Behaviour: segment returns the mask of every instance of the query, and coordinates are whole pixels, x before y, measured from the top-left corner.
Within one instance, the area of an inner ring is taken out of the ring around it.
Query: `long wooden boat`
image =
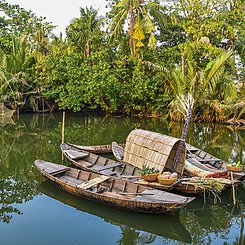
[[[77,169],[72,168],[57,164],[36,159],[35,164],[39,171],[47,178],[59,186],[64,190],[79,197],[101,203],[107,206],[110,206],[115,208],[128,210],[134,212],[160,214],[171,214],[182,208],[196,198],[192,197],[186,197],[163,191],[154,189],[127,181],[122,179]]]
[[[186,157],[187,159],[191,157],[196,159],[197,160],[201,163],[206,165],[207,167],[212,168],[223,170],[226,169],[226,164],[223,160],[216,157],[204,151],[189,144],[185,144],[187,145],[187,155]],[[77,145],[68,143],[68,145],[72,146],[74,149],[83,150],[97,154],[109,153],[113,153],[113,154],[117,161],[123,161],[124,154],[125,144],[117,144],[116,142],[112,142],[112,144],[104,145],[85,146],[81,145]]]
[[[42,182],[38,187],[38,190],[43,193],[43,194],[64,204],[74,208],[79,211],[94,215],[102,219],[106,222],[119,227],[123,225],[131,229],[137,230],[146,235],[149,233],[184,243],[191,243],[192,239],[189,232],[181,222],[179,213],[174,214],[176,215],[162,217],[161,215],[144,215],[137,213],[127,212],[100,205],[86,200],[82,200],[78,197],[66,192],[59,188],[50,181],[47,180]],[[193,208],[188,205],[187,208]]]

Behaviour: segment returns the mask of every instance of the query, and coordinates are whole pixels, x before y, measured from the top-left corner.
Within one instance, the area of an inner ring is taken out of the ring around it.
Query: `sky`
[[[17,4],[21,7],[27,10],[31,10],[38,16],[46,17],[48,21],[52,22],[53,24],[59,26],[53,32],[58,35],[60,32],[65,33],[65,29],[67,25],[69,25],[70,21],[74,18],[79,17],[80,13],[79,11],[80,7],[92,6],[96,9],[99,9],[99,15],[104,15],[107,11],[105,7],[106,3],[106,0],[69,0],[71,1],[65,0],[5,0],[11,4]]]

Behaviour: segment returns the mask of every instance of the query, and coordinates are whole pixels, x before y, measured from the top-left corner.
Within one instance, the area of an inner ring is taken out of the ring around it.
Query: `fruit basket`
[[[227,170],[236,172],[240,172],[243,171],[243,167],[241,166],[237,166],[239,167],[233,166],[228,165],[226,166]]]
[[[177,181],[177,178],[168,178],[170,179],[163,178],[160,176],[158,176],[158,180],[160,184],[165,185],[171,185]]]
[[[146,181],[151,182],[157,181],[158,177],[159,174],[157,173],[154,173],[150,174],[143,174],[142,173],[141,178]]]
[[[159,174],[159,170],[157,170],[153,168],[148,167],[144,165],[140,172],[141,174],[141,178],[146,181],[151,182],[157,181],[157,178]]]

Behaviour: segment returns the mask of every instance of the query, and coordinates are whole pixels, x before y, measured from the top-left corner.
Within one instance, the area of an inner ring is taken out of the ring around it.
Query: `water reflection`
[[[0,128],[3,128],[8,125],[15,125],[15,124],[14,120],[10,117],[2,117],[1,115],[0,120]]]
[[[120,226],[121,230],[121,236],[119,240],[118,239],[119,244],[136,244],[132,242],[132,238],[136,243],[136,240],[141,241],[146,241],[150,242],[154,241],[156,235],[164,237],[165,240],[170,239],[176,240],[188,243],[192,242],[191,241],[191,237],[188,231],[182,224],[179,219],[179,215],[171,216],[162,216],[143,214],[132,213],[113,209],[108,207],[84,200],[82,200],[70,194],[63,191],[48,181],[44,181],[39,185],[38,189],[43,193],[48,196],[53,198],[63,203],[71,206],[83,212],[86,212],[95,215],[104,219],[105,221],[115,225]],[[144,231],[145,233],[139,232]]]
[[[43,140],[47,141],[48,133],[44,134],[40,133],[41,129],[37,124],[33,123],[36,117],[30,117],[30,120],[15,120],[16,124],[9,123],[4,125],[4,128],[0,128],[1,132],[0,137],[1,146],[0,151],[0,198],[1,196],[0,203],[1,203],[0,210],[0,221],[8,223],[10,222],[14,214],[22,214],[22,212],[13,205],[17,204],[21,204],[33,199],[37,195],[39,194],[37,187],[41,179],[41,177],[33,165],[33,162],[37,156],[42,157],[47,157],[47,150],[38,144]]]
[[[245,198],[243,186],[237,189],[237,199],[238,207],[232,210],[232,196],[229,190],[222,195],[222,203],[215,205],[209,202],[203,209],[203,199],[199,198],[188,206],[188,210],[183,210],[179,215],[172,217],[159,217],[147,215],[134,214],[107,208],[103,206],[79,199],[63,192],[47,182],[40,184],[43,180],[33,164],[34,160],[38,158],[54,162],[61,163],[61,154],[59,148],[61,140],[61,130],[62,114],[47,115],[23,115],[19,118],[14,118],[14,122],[0,124],[0,140],[1,144],[0,153],[0,221],[10,226],[15,216],[25,216],[23,209],[26,203],[42,193],[69,205],[83,212],[87,212],[102,218],[107,223],[113,224],[121,228],[121,234],[117,239],[120,244],[141,243],[145,242],[154,243],[161,242],[166,244],[178,241],[196,244],[213,242],[222,243],[244,243],[244,208]],[[167,123],[161,119],[121,118],[90,116],[86,116],[79,114],[70,114],[66,113],[65,140],[73,143],[87,145],[108,144],[115,140],[119,142],[125,142],[127,136],[133,128],[142,128],[178,137],[181,135],[183,125],[178,123]],[[245,131],[222,125],[192,124],[187,140],[191,144],[201,148],[227,161],[244,161],[244,141]]]
[[[193,244],[210,244],[215,239],[221,244],[225,243],[226,245],[226,241],[230,241],[227,244],[230,244],[236,240],[244,240],[245,231],[244,230],[244,190],[242,186],[237,188],[237,206],[235,207],[232,206],[232,192],[230,189],[223,193],[220,203],[215,204],[209,200],[204,206],[202,199],[200,198],[197,199],[194,205],[190,204],[187,209],[186,212],[182,212],[180,220],[191,233]],[[233,243],[236,244],[244,244],[242,243]]]
[[[238,162],[236,161],[244,162],[245,160],[244,140],[245,136],[245,130],[238,130],[240,129],[235,127],[219,124],[211,124],[197,123],[190,125],[190,130],[187,137],[187,142],[212,154],[226,161],[233,162]],[[169,134],[170,134],[176,137],[180,137],[183,125],[180,123],[169,123]]]

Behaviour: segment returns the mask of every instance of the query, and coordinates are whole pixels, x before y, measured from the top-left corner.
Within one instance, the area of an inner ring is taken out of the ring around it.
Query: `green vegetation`
[[[153,174],[157,174],[161,172],[159,170],[154,168],[155,167],[151,168],[144,165],[142,169],[141,168],[140,172],[142,175]]]
[[[109,11],[105,17],[100,17],[97,11],[92,8],[80,9],[80,17],[73,19],[67,28],[65,38],[55,36],[52,32],[54,26],[43,18],[16,5],[12,5],[3,0],[0,4],[0,11],[4,13],[0,20],[0,101],[13,108],[22,111],[42,112],[55,108],[79,111],[83,109],[102,110],[108,113],[115,113],[131,115],[160,116],[168,117],[172,120],[185,120],[181,110],[181,103],[178,98],[185,98],[188,94],[192,96],[194,100],[192,115],[194,120],[221,122],[229,121],[235,123],[243,120],[245,116],[244,63],[244,31],[243,0],[212,0],[205,2],[194,0],[187,1],[179,0],[171,4],[164,4],[160,1],[118,0],[108,0]]]

